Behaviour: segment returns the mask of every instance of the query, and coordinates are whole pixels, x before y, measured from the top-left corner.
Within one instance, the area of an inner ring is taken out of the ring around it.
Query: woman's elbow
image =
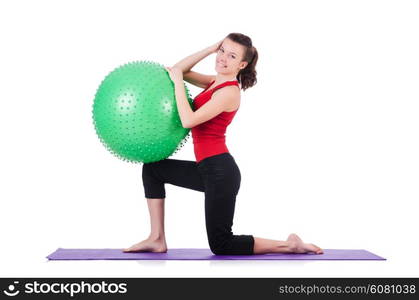
[[[195,124],[191,121],[185,121],[183,122],[182,123],[182,127],[185,128],[190,129],[194,127],[195,126],[197,125]]]
[[[182,124],[182,127],[186,129],[192,129],[190,128],[194,127],[189,124]]]
[[[184,74],[188,72],[189,72],[189,70],[185,70],[187,69],[179,63],[177,63],[171,67],[173,68],[177,68],[183,71],[181,72]]]

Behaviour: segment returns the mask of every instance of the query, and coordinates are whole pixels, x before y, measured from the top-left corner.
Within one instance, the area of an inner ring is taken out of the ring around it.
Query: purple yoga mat
[[[50,260],[386,260],[386,259],[365,250],[324,249],[324,253],[319,255],[315,254],[293,254],[273,253],[258,255],[214,255],[210,249],[181,249],[170,249],[165,253],[138,252],[136,253],[125,253],[120,249],[67,249],[59,248],[47,257]]]

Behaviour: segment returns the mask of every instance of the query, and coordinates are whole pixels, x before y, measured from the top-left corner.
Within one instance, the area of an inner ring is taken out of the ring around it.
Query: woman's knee
[[[149,175],[148,176],[152,174],[152,163],[144,163],[142,167],[142,172],[143,178],[145,175]]]
[[[150,182],[154,183],[163,182],[159,175],[158,174],[157,167],[158,169],[158,163],[160,162],[153,162],[151,163],[147,163],[143,164],[142,171],[142,178],[144,182]]]
[[[146,199],[147,198],[164,198],[166,197],[165,192],[164,181],[157,177],[155,173],[154,166],[155,168],[155,163],[146,163],[148,164],[143,164],[142,173],[142,177],[145,194]]]
[[[153,162],[149,163],[144,163],[142,169],[142,175],[143,179],[151,178],[155,178],[156,176],[155,167],[156,169],[157,165],[159,162]]]
[[[216,255],[252,255],[254,252],[254,237],[251,235],[232,235],[227,234],[225,235],[209,235],[209,243],[211,251]]]
[[[229,250],[225,248],[211,247],[210,248],[211,252],[215,254],[216,255],[226,255],[230,254],[230,251]]]
[[[208,238],[210,249],[214,254],[218,255],[222,255],[229,254],[231,249],[232,237],[232,233],[231,235],[223,234],[224,235],[216,234],[208,234]]]

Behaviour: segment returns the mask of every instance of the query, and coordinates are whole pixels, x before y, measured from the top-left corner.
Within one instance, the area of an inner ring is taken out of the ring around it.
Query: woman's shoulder
[[[236,85],[228,85],[214,92],[213,96],[214,96],[221,99],[226,102],[227,107],[225,111],[230,112],[236,110],[237,110],[240,105],[241,93],[240,88]]]
[[[228,85],[226,82],[226,84],[218,88],[214,91],[214,94],[217,93],[227,94],[233,96],[240,96],[241,93],[240,86],[234,83],[229,83]]]

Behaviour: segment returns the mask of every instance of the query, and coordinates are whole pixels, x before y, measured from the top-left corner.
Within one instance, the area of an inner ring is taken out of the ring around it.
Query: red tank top
[[[204,159],[211,156],[227,152],[229,152],[225,142],[225,134],[227,126],[230,124],[238,109],[230,112],[223,112],[211,119],[192,128],[191,129],[193,140],[195,157],[197,162],[199,162]],[[195,111],[198,109],[211,99],[212,95],[216,90],[226,86],[233,85],[239,86],[237,80],[227,81],[214,87],[214,88],[207,90],[215,81],[213,81],[199,94],[194,99],[193,105]]]

